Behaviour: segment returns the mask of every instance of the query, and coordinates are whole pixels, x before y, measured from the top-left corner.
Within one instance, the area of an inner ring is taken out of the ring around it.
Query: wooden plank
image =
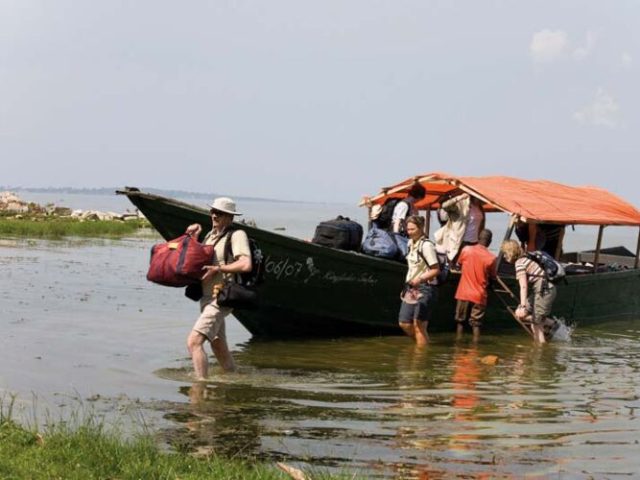
[[[635,269],[638,269],[640,260],[640,228],[638,234],[638,239],[636,253],[635,261],[634,266]]]
[[[603,233],[604,229],[604,225],[600,225],[598,232],[597,244],[595,252],[594,263],[595,268],[593,270],[594,275],[597,271],[597,266],[599,263],[600,253],[602,242]]]

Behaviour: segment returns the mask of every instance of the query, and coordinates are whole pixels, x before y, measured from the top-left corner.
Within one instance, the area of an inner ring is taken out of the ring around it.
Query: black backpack
[[[386,230],[390,230],[392,226],[392,222],[393,212],[398,203],[407,201],[399,198],[389,198],[384,203],[378,217],[374,222],[378,228]]]
[[[538,250],[538,251],[529,252],[525,253],[527,258],[537,263],[545,273],[546,279],[552,283],[558,283],[565,278],[566,274],[564,267],[549,254],[546,252]]]
[[[258,286],[264,282],[264,256],[256,241],[250,237],[248,237],[251,255],[252,268],[250,272],[237,274],[239,284],[248,287]],[[224,250],[225,263],[232,263],[234,256],[232,250],[232,246],[231,237],[236,230],[241,230],[238,228],[229,228],[226,234],[228,237]]]

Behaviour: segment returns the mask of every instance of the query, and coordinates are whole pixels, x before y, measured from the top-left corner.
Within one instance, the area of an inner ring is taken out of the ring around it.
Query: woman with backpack
[[[426,345],[428,341],[427,326],[437,300],[437,287],[435,283],[440,270],[437,256],[434,244],[424,234],[425,219],[419,216],[409,216],[406,221],[406,231],[409,238],[408,245],[408,253],[406,258],[408,269],[405,282],[405,287],[401,295],[402,301],[399,314],[399,324],[402,330],[409,336],[415,339],[417,345]]]
[[[553,303],[556,297],[556,288],[548,278],[543,269],[538,263],[526,256],[518,241],[511,239],[503,242],[501,249],[505,261],[515,264],[516,278],[519,284],[519,294],[520,302],[516,310],[515,315],[519,320],[532,322],[532,327],[534,340],[541,344],[545,343],[545,321],[550,315]]]

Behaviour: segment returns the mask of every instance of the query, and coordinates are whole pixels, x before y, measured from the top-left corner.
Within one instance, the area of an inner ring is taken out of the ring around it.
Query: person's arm
[[[206,280],[219,272],[224,274],[245,273],[250,272],[252,268],[251,259],[245,255],[240,255],[234,262],[224,265],[214,265],[202,267],[205,272],[201,280]]]
[[[528,284],[526,274],[518,276],[519,287],[519,291],[520,303],[516,310],[516,316],[520,319],[525,319],[528,313],[526,309],[528,294]]]
[[[416,287],[422,283],[426,283],[437,277],[440,271],[438,264],[437,263],[433,266],[429,266],[427,271],[416,277],[409,282],[410,286]]]
[[[466,192],[456,196],[442,203],[442,208],[446,211],[456,211],[459,207],[459,203],[469,198],[469,196]]]

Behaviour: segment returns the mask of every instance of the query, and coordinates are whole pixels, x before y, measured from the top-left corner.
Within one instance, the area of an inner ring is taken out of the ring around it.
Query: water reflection
[[[478,344],[455,340],[453,335],[436,335],[429,347],[419,348],[402,338],[386,338],[272,343],[248,342],[237,355],[241,368],[239,373],[217,377],[213,383],[184,386],[179,390],[190,401],[172,406],[169,416],[182,425],[183,432],[193,445],[210,446],[213,451],[303,462],[364,472],[370,477],[437,478],[456,476],[542,476],[581,472],[623,474],[637,471],[640,466],[633,451],[640,436],[640,422],[635,414],[638,408],[640,350],[637,345],[638,336],[608,338],[587,333],[568,343],[534,346],[521,335],[498,337],[484,336]]]

